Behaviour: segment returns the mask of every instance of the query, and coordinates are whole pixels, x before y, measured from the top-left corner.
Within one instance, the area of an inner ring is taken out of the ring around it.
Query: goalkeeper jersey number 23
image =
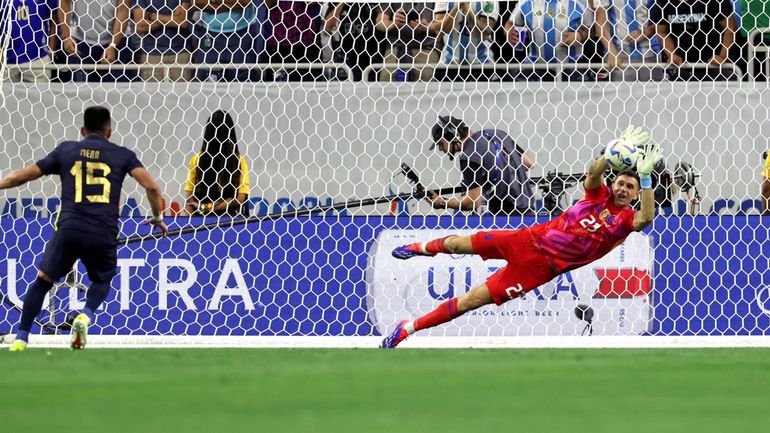
[[[533,226],[530,230],[536,247],[544,253],[555,270],[561,273],[577,268],[601,258],[625,240],[628,235],[634,231],[633,222],[635,211],[629,207],[619,208],[614,205],[611,191],[608,186],[603,185],[597,188],[586,191],[585,197],[558,217],[546,223]]]

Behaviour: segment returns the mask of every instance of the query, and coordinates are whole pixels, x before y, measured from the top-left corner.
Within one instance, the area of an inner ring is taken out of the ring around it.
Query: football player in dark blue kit
[[[22,351],[27,347],[28,337],[33,321],[41,310],[44,298],[55,282],[67,274],[79,258],[84,265],[92,284],[87,292],[85,308],[76,316],[72,326],[71,345],[73,349],[85,348],[88,325],[94,321],[94,313],[108,295],[112,278],[116,275],[119,205],[123,182],[126,175],[130,175],[146,190],[153,216],[146,222],[160,229],[165,236],[169,231],[162,219],[162,199],[159,187],[132,151],[108,141],[112,133],[112,124],[109,110],[103,107],[90,107],[85,110],[82,131],[83,140],[62,142],[48,155],[34,164],[11,173],[0,180],[0,189],[15,187],[45,175],[59,175],[61,180],[61,206],[54,225],[56,231],[47,243],[39,267],[37,279],[28,288],[16,337],[10,348],[11,351]]]

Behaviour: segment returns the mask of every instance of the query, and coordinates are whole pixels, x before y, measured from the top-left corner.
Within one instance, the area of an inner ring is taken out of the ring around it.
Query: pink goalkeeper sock
[[[438,253],[450,253],[446,249],[444,245],[446,240],[449,236],[443,238],[437,239],[430,241],[424,245],[424,249],[429,253],[434,255]]]
[[[453,298],[441,304],[433,311],[415,320],[413,324],[415,331],[433,327],[447,322],[460,315],[457,308],[458,298]]]

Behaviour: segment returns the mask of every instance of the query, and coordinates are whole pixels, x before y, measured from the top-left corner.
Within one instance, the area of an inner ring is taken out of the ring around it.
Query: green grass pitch
[[[662,433],[673,432],[762,432],[770,430],[770,349],[672,349],[626,350],[622,349],[536,350],[417,350],[225,349],[90,350],[80,351],[32,349],[22,353],[0,352],[0,396],[3,432],[232,432],[576,432]]]

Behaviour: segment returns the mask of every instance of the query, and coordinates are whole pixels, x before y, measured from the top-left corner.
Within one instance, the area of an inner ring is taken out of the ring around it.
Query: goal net
[[[596,341],[651,341],[664,337],[712,336],[751,337],[770,333],[769,222],[761,217],[765,159],[770,133],[770,100],[762,28],[768,17],[755,11],[751,19],[729,0],[707,10],[662,10],[657,1],[629,11],[624,2],[605,0],[587,4],[584,0],[405,4],[361,3],[265,2],[219,9],[176,1],[98,2],[73,1],[71,14],[37,0],[4,0],[2,8],[3,52],[0,119],[0,170],[3,175],[41,159],[61,141],[78,139],[84,108],[102,104],[113,112],[113,142],[132,149],[161,186],[165,200],[164,219],[177,234],[158,240],[142,222],[150,209],[143,191],[131,178],[125,181],[121,205],[117,276],[91,330],[97,344],[337,345],[374,346],[399,320],[415,318],[484,281],[506,263],[462,254],[396,261],[390,251],[403,244],[490,229],[515,229],[551,220],[583,196],[582,178],[589,164],[630,124],[645,127],[666,152],[654,171],[658,216],[648,229],[631,235],[608,255],[498,307],[484,307],[409,339],[415,345],[494,344],[537,336],[537,345],[586,344]],[[0,332],[15,333],[26,288],[33,282],[60,204],[58,177],[47,177],[4,192],[0,200]],[[492,170],[469,166],[461,150],[453,160],[435,147],[431,131],[442,115],[462,120],[472,136],[507,133],[516,143],[512,151],[498,149]],[[51,291],[33,328],[32,340],[60,343],[69,316],[82,309],[89,280],[81,263]],[[434,206],[424,199],[424,191],[459,187],[445,198],[467,195],[469,170],[482,171],[480,207],[466,212]],[[219,109],[231,116],[240,160],[232,166],[227,145],[207,157],[205,131]],[[494,176],[507,171],[508,158],[519,163],[513,170],[527,178],[517,189],[528,201],[508,193],[501,201],[516,208],[515,216],[493,211]],[[209,212],[207,202],[235,201],[229,211]],[[217,174],[203,175],[206,162]],[[48,42],[51,22],[57,36]]]

